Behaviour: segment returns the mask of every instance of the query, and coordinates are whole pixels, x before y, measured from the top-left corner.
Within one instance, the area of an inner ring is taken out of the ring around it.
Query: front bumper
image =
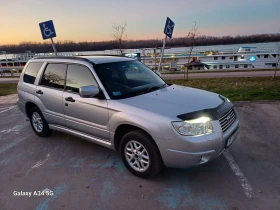
[[[214,132],[210,134],[199,136],[192,137],[190,136],[183,136],[176,133],[176,137],[172,140],[161,140],[160,150],[162,157],[164,163],[166,167],[179,168],[185,168],[198,165],[203,164],[212,160],[218,157],[225,150],[227,141],[235,132],[238,132],[239,122],[238,117],[231,126],[223,133],[219,121],[213,121]]]

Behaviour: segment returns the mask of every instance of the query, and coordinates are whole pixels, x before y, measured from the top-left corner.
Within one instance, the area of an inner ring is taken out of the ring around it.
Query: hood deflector
[[[182,120],[184,121],[186,120],[190,120],[195,119],[201,117],[208,117],[213,120],[217,120],[219,119],[227,112],[233,107],[233,104],[227,101],[224,102],[218,106],[214,108],[201,110],[184,114],[178,115],[177,117]]]

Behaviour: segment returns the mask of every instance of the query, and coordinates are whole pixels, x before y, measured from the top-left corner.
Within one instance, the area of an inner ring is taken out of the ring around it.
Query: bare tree
[[[276,76],[276,72],[278,69],[278,68],[280,61],[280,43],[278,43],[277,46],[277,51],[278,57],[275,69],[273,78],[277,77]]]
[[[126,41],[127,37],[126,31],[127,23],[121,23],[119,24],[113,24],[112,28],[113,30],[114,31],[110,32],[111,37],[117,42],[119,47],[120,53],[121,54],[122,54],[124,50],[123,49],[123,43],[125,39]]]
[[[222,36],[216,37],[199,35],[196,41],[196,46],[219,45],[242,43],[242,44],[253,43],[280,42],[280,33],[275,34],[265,34],[234,36]],[[58,51],[63,52],[69,52],[92,51],[98,51],[109,50],[119,48],[118,44],[115,40],[95,42],[83,41],[79,42],[69,41],[61,41],[56,41],[56,46]],[[18,44],[14,44],[0,45],[0,55],[2,50],[12,54],[17,53],[22,53],[28,50],[33,52],[40,53],[52,52],[52,47],[51,43],[47,42],[22,42]],[[159,39],[143,40],[128,40],[128,38],[125,42],[125,47],[131,49],[148,48],[152,48],[156,45],[161,46],[163,41]],[[186,36],[184,37],[172,38],[172,40],[168,42],[170,47],[177,47],[186,46]]]
[[[187,67],[185,70],[184,68],[184,79],[187,79],[188,81],[188,73],[190,61],[191,56],[193,49],[196,45],[197,37],[198,39],[199,34],[196,23],[194,20],[194,24],[189,32],[187,36],[186,45],[191,48],[190,49],[188,59]],[[186,70],[187,69],[187,78],[186,75]]]

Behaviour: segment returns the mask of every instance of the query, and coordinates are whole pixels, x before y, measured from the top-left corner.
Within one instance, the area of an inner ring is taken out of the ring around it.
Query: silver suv
[[[165,167],[188,167],[206,163],[220,155],[235,140],[239,123],[236,112],[231,102],[226,98],[220,95],[202,90],[165,83],[159,76],[140,62],[130,58],[111,56],[83,56],[81,57],[57,57],[33,58],[26,64],[18,84],[18,105],[20,109],[29,118],[34,132],[41,137],[49,136],[53,130],[65,132],[120,152],[123,162],[130,172],[140,177],[152,177]]]

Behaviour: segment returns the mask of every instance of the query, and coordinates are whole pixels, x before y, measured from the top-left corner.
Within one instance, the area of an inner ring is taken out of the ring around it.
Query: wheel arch
[[[115,132],[113,141],[114,145],[114,149],[117,151],[119,151],[119,147],[121,140],[125,134],[126,134],[134,130],[140,130],[149,136],[157,147],[159,151],[159,148],[156,142],[150,134],[145,130],[137,126],[129,124],[122,124],[117,127]]]
[[[33,102],[27,102],[25,106],[25,109],[27,117],[30,119],[31,115],[31,111],[33,107],[39,107]]]

